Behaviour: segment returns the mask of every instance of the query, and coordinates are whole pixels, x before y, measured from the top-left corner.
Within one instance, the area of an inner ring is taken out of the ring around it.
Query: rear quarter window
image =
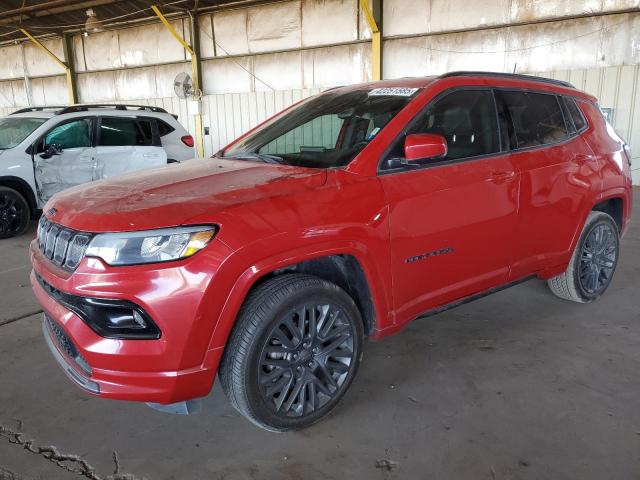
[[[176,130],[175,129],[175,128],[166,122],[162,120],[159,119],[157,120],[159,133],[160,137],[166,136]]]
[[[573,98],[564,97],[563,100],[565,104],[577,132],[581,131],[587,127],[587,123],[581,111]]]

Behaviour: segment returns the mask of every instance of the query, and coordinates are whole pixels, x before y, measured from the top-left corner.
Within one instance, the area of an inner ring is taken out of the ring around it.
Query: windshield
[[[223,152],[222,157],[316,168],[328,168],[346,166],[384,127],[393,117],[409,103],[418,90],[417,88],[378,88],[369,90],[352,91],[344,93],[330,92],[309,99],[279,116]]]
[[[48,119],[44,118],[10,117],[6,117],[4,118],[0,118],[0,150],[4,150],[14,148],[19,144],[38,127]]]

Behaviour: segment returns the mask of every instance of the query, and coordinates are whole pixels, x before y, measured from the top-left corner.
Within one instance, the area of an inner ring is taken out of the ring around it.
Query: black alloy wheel
[[[22,195],[13,189],[6,187],[0,187],[0,238],[8,238],[22,234],[27,229],[30,215],[28,204]]]
[[[600,223],[596,223],[584,237],[580,254],[578,276],[581,289],[590,296],[601,294],[608,286],[611,280],[617,262],[618,252],[618,239],[617,232],[613,230],[616,228],[609,223],[604,222]]]
[[[362,318],[354,301],[344,290],[332,283],[312,275],[288,273],[269,278],[250,292],[238,316],[226,346],[218,372],[221,385],[233,406],[250,421],[266,430],[279,432],[304,428],[325,417],[339,402],[356,376],[361,359],[364,333]]]
[[[277,322],[268,335],[268,339],[262,350],[258,373],[258,379],[263,399],[271,408],[275,414],[291,417],[301,417],[312,413],[321,408],[334,398],[344,384],[355,356],[353,327],[346,318],[344,313],[338,305],[327,303],[312,303],[301,305],[288,313]]]

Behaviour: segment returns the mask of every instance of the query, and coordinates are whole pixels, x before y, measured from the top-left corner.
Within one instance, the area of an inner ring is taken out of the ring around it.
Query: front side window
[[[56,145],[63,149],[82,148],[91,147],[91,126],[92,122],[90,118],[85,118],[61,124],[55,127],[46,134],[44,140],[44,147]]]
[[[554,143],[568,138],[568,134],[558,99],[555,95],[550,94],[526,92],[496,91],[497,100],[501,101],[511,120],[513,129],[510,133],[510,146],[515,149],[532,147]]]
[[[32,133],[48,119],[44,118],[37,118],[15,117],[10,116],[5,118],[0,118],[0,150],[5,150],[13,148],[20,144],[24,139]]]
[[[226,158],[260,161],[315,168],[328,168],[345,166],[386,126],[388,122],[408,104],[419,90],[415,88],[387,88],[344,92],[337,91],[310,98],[299,105],[277,117],[220,154]]]
[[[468,158],[500,152],[496,111],[492,93],[488,90],[462,90],[449,93],[429,106],[416,119],[405,134],[430,133],[443,136],[447,142],[448,150],[446,157],[429,160],[425,160],[426,163]],[[383,168],[393,168],[397,163],[392,160],[404,157],[404,135],[393,146],[387,156],[388,161]]]
[[[153,145],[151,122],[147,120],[139,120],[135,118],[103,117],[101,120],[99,138],[99,145],[104,146],[149,146]]]

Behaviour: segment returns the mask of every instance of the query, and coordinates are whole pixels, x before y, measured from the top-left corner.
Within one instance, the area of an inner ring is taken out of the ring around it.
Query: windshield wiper
[[[240,152],[232,154],[222,157],[227,159],[248,160],[254,160],[261,161],[265,163],[278,164],[284,164],[284,158],[274,155],[264,154],[260,154],[252,152]]]

